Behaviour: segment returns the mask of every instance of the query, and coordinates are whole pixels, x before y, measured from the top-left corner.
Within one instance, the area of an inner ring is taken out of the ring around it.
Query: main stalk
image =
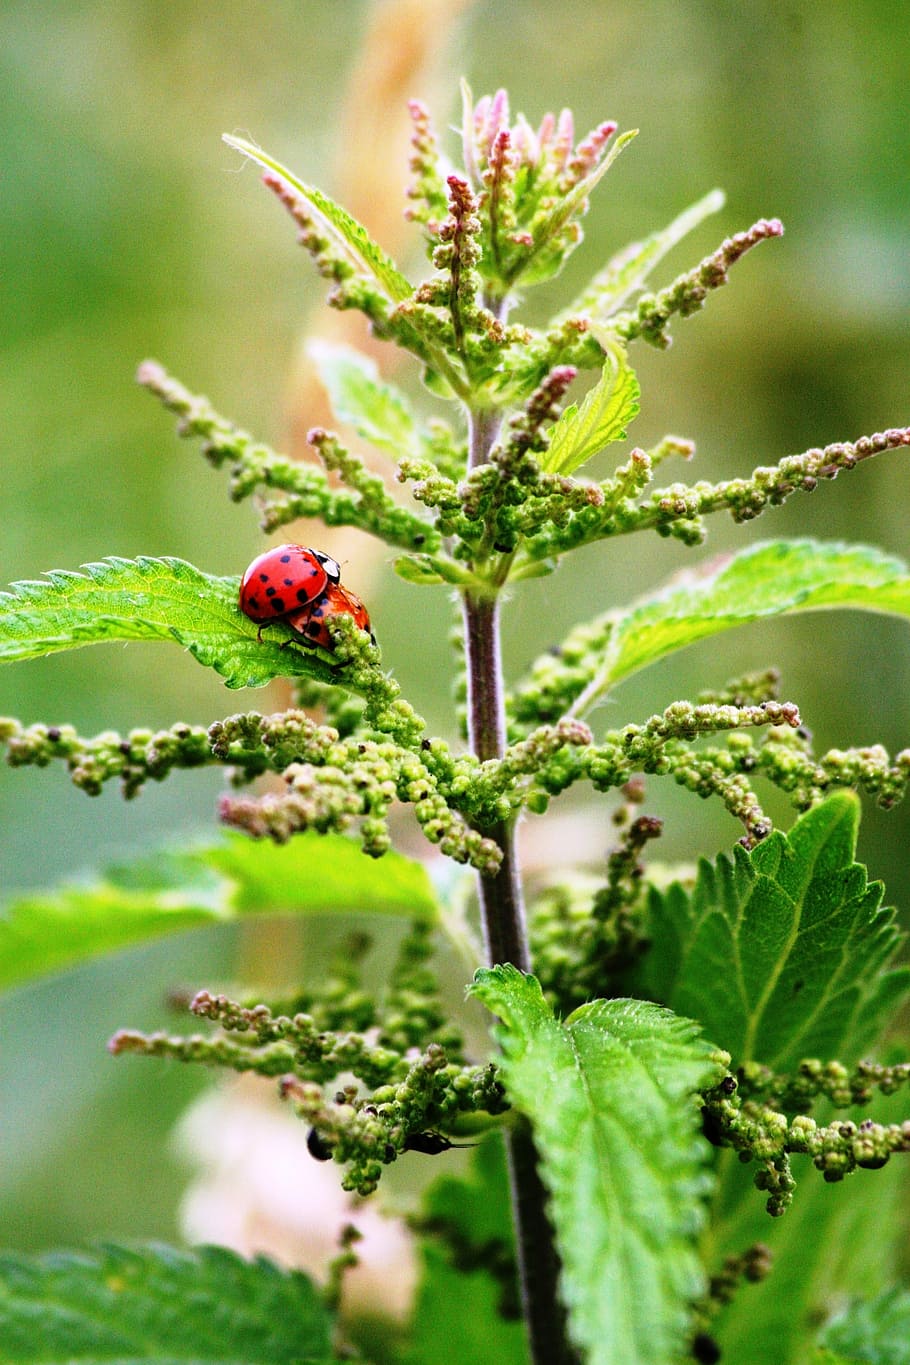
[[[507,1136],[512,1203],[523,1310],[534,1365],[575,1365],[577,1358],[567,1339],[565,1313],[557,1294],[559,1267],[552,1230],[546,1215],[546,1193],[538,1172],[537,1158],[529,1125],[521,1122]],[[501,757],[506,747],[503,671],[501,661],[498,595],[492,589],[489,594],[468,591],[463,595],[468,693],[469,739],[473,753],[482,761]],[[486,953],[489,965],[508,962],[527,973],[531,963],[513,820],[483,829],[503,850],[502,864],[495,875],[479,875],[479,895]],[[500,430],[499,414],[469,411],[469,465],[472,469],[487,462]]]

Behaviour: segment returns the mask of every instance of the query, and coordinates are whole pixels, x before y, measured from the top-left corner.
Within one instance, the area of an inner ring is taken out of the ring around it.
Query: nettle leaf
[[[364,856],[359,846],[340,834],[305,832],[284,845],[252,841],[239,834],[211,847],[158,855],[126,869],[114,868],[94,883],[67,885],[52,893],[24,895],[13,900],[0,912],[0,990],[18,986],[119,950],[171,934],[252,915],[277,914],[364,913],[437,918],[438,908],[432,885],[423,865],[390,850],[380,864]]]
[[[136,1249],[109,1247],[78,1253],[49,1253],[33,1257],[0,1255],[0,1361],[24,1365],[65,1365],[77,1361],[126,1365],[144,1360],[159,1365],[284,1365],[293,1360],[303,1365],[326,1365],[335,1358],[331,1346],[331,1322],[316,1288],[302,1272],[282,1270],[263,1258],[250,1262],[222,1248],[203,1247],[191,1252],[159,1245]]]
[[[393,303],[397,303],[409,298],[413,292],[410,282],[399,272],[391,259],[370,236],[365,227],[319,189],[304,183],[278,161],[248,140],[231,135],[223,135],[223,141],[267,170],[275,173],[300,195],[338,243],[344,247],[356,267],[372,276]]]
[[[626,428],[639,412],[640,389],[634,372],[628,364],[621,346],[605,338],[602,342],[605,352],[605,361],[600,379],[587,393],[580,406],[573,404],[564,409],[552,430],[548,449],[541,458],[541,467],[547,472],[569,476],[611,442],[626,438]]]
[[[866,1053],[910,987],[910,969],[887,969],[902,939],[891,909],[881,909],[883,885],[868,882],[865,868],[854,861],[860,809],[855,795],[842,790],[802,816],[787,835],[777,830],[749,853],[737,846],[732,860],[721,854],[713,865],[703,859],[692,891],[676,883],[665,892],[650,890],[650,932],[654,945],[635,977],[635,990],[697,1019],[708,1037],[732,1054],[734,1066],[753,1059],[782,1072],[808,1057],[849,1061]]]
[[[763,542],[707,563],[701,571],[677,575],[661,590],[645,598],[617,616],[611,650],[610,679],[614,682],[695,641],[765,617],[826,608],[853,608],[910,616],[910,574],[904,561],[868,546],[807,539]]]
[[[826,1326],[820,1337],[820,1345],[834,1354],[834,1358],[848,1362],[862,1362],[868,1365],[910,1365],[910,1292],[892,1287],[871,1300],[854,1304]]]
[[[140,557],[135,560],[113,557],[83,566],[82,572],[58,570],[48,572],[44,579],[14,583],[8,592],[0,592],[0,662],[20,661],[94,643],[134,640],[164,640],[184,646],[201,664],[216,669],[230,689],[264,686],[278,676],[306,675],[326,682],[338,681],[334,666],[299,648],[281,648],[282,639],[292,638],[285,627],[269,626],[270,636],[257,639],[257,626],[241,613],[237,604],[239,578],[210,576],[181,559]]]
[[[378,368],[373,360],[350,347],[319,341],[311,341],[307,348],[317,367],[319,375],[328,392],[333,410],[339,419],[354,427],[362,437],[376,447],[387,451],[397,458],[407,455],[418,456],[421,451],[414,415],[404,395],[394,386],[380,378]]]
[[[550,652],[537,664],[552,686],[561,684],[561,691],[572,697],[585,693],[586,711],[617,683],[661,659],[700,640],[768,617],[839,607],[879,612],[910,617],[910,572],[905,562],[869,546],[801,539],[757,543],[737,553],[716,558],[695,571],[685,571],[625,609],[615,609],[574,628],[562,642],[557,658]],[[534,691],[533,671],[529,691]]]
[[[600,271],[576,300],[553,320],[555,325],[571,317],[586,316],[598,321],[605,321],[645,284],[650,273],[671,250],[703,221],[724,206],[725,197],[722,191],[715,189],[686,209],[664,229],[628,246]]]
[[[699,1117],[691,1095],[721,1073],[696,1025],[655,1005],[635,1000],[599,1000],[581,1007],[561,1022],[552,1014],[536,979],[508,965],[478,971],[471,989],[503,1022],[497,1034],[503,1050],[502,1065],[511,1102],[531,1121],[563,1268],[561,1295],[568,1309],[571,1333],[589,1365],[661,1365],[683,1351],[691,1301],[705,1289],[695,1243],[702,1221],[707,1146],[698,1135]]]
[[[474,585],[477,581],[473,574],[456,561],[444,556],[436,556],[415,553],[398,557],[393,564],[397,575],[406,581],[423,586],[445,582],[461,586]]]

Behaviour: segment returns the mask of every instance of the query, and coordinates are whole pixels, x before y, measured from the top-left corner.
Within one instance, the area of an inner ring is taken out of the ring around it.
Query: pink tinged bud
[[[574,122],[571,110],[563,109],[559,115],[553,152],[553,163],[557,169],[564,169],[573,147],[574,137]]]
[[[540,153],[544,152],[551,142],[555,128],[555,119],[553,113],[547,113],[543,116],[537,136],[538,144]]]
[[[487,115],[491,101],[489,96],[482,96],[477,102],[474,107],[473,116],[474,130],[479,134],[485,125],[487,119]]]
[[[483,145],[489,150],[498,133],[504,129],[508,129],[509,119],[509,105],[507,91],[501,87],[493,97],[490,107],[486,125]]]
[[[537,136],[523,115],[519,113],[512,131],[512,142],[520,163],[531,166],[536,166],[540,158],[540,146]]]
[[[599,162],[605,146],[619,125],[614,121],[606,121],[593,130],[579,145],[570,162],[570,169],[575,171],[581,179],[593,170]]]

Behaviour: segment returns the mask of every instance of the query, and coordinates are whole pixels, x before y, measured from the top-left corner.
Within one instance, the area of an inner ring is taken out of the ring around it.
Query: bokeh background
[[[132,381],[137,362],[151,354],[241,425],[277,446],[300,448],[300,432],[323,415],[301,356],[304,336],[339,326],[321,307],[322,288],[282,212],[219,139],[223,131],[243,131],[360,214],[409,270],[426,269],[415,235],[399,221],[405,152],[385,171],[385,154],[401,135],[405,97],[422,95],[442,130],[457,121],[460,74],[480,93],[504,84],[533,123],[549,108],[573,107],[579,133],[607,116],[643,131],[598,190],[580,249],[561,278],[530,302],[534,322],[565,301],[616,248],[660,226],[717,184],[728,204],[666,263],[660,284],[760,216],[780,215],[788,232],[746,258],[700,316],[675,326],[669,353],[634,349],[644,406],[632,434],[645,447],[670,430],[697,440],[697,477],[729,477],[792,452],[910,422],[910,127],[907,88],[910,29],[884,0],[827,3],[729,0],[515,0],[509,4],[447,0],[221,2],[7,0],[0,13],[2,372],[0,581],[24,578],[109,555],[176,554],[213,573],[239,573],[262,545],[251,508],[228,503],[222,479],[173,434],[173,422]],[[167,984],[220,981],[249,947],[231,932],[193,936],[74,973],[0,1001],[1,1243],[39,1247],[99,1236],[172,1236],[185,1172],[167,1142],[170,1123],[201,1084],[194,1075],[106,1059],[102,1045],[115,1026],[155,1024]],[[910,743],[910,634],[905,623],[845,612],[759,626],[695,648],[627,683],[600,716],[606,726],[644,718],[673,699],[774,661],[822,747],[881,741],[894,750]],[[676,568],[750,539],[805,534],[875,543],[906,554],[910,477],[906,456],[892,453],[742,529],[716,518],[703,551],[648,538],[586,548],[556,577],[524,585],[508,611],[506,658],[513,675],[576,622],[655,584]],[[181,774],[127,806],[114,789],[91,802],[57,770],[0,771],[0,888],[5,897],[153,847],[213,833],[218,776]],[[97,730],[211,720],[238,709],[269,706],[268,694],[227,694],[218,678],[166,646],[131,644],[64,655],[0,670],[0,713]],[[346,578],[368,599],[386,662],[434,728],[451,734],[446,640],[452,611],[444,597],[396,581],[387,556],[351,537],[321,542],[347,560]],[[666,856],[728,848],[739,832],[724,814],[652,783],[648,808],[667,816]],[[886,816],[867,810],[861,852],[906,917],[909,805]],[[610,841],[607,815],[578,796],[575,846],[581,859],[601,858]],[[420,396],[407,368],[396,377]]]

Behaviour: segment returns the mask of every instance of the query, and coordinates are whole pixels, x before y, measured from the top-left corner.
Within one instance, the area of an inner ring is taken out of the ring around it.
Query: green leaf
[[[394,304],[410,297],[413,291],[410,283],[397,269],[391,259],[370,236],[366,228],[320,190],[301,181],[278,161],[246,139],[224,134],[223,141],[267,170],[277,174],[304,199],[323,225],[347,252],[355,266],[373,277]]]
[[[553,321],[554,326],[571,317],[585,316],[603,322],[627,301],[629,297],[643,286],[652,271],[672,248],[709,216],[722,208],[725,201],[724,192],[715,189],[685,210],[664,229],[628,246],[597,274],[579,297]]]
[[[541,467],[548,472],[569,476],[608,444],[626,438],[626,428],[639,411],[640,389],[634,372],[628,365],[623,350],[614,342],[603,339],[606,355],[601,377],[586,395],[581,405],[573,404],[565,409],[552,429],[549,446],[541,460]]]
[[[650,890],[650,933],[654,945],[635,979],[635,990],[697,1019],[708,1037],[732,1054],[735,1066],[753,1059],[782,1072],[808,1057],[849,1061],[861,1057],[878,1036],[910,984],[909,969],[886,970],[901,941],[892,910],[881,908],[883,886],[867,881],[865,868],[854,861],[860,806],[854,794],[842,790],[802,816],[788,834],[776,830],[750,853],[736,846],[733,861],[722,855],[712,864],[703,859],[692,892],[676,883],[663,893]]]
[[[433,1182],[425,1195],[423,1217],[440,1235],[421,1237],[423,1272],[412,1319],[408,1348],[396,1356],[399,1365],[426,1365],[443,1359],[463,1363],[488,1360],[499,1365],[527,1365],[528,1358],[524,1325],[520,1319],[502,1317],[501,1286],[487,1269],[466,1267],[483,1265],[493,1256],[502,1264],[512,1247],[511,1214],[508,1195],[508,1178],[501,1139],[496,1134],[483,1142],[472,1155],[470,1175],[466,1180],[444,1175]]]
[[[884,1291],[872,1300],[854,1304],[826,1326],[821,1336],[820,1344],[836,1353],[843,1360],[849,1362],[867,1362],[871,1365],[910,1365],[910,1291],[893,1288]]]
[[[614,682],[695,641],[759,619],[793,612],[844,607],[910,616],[910,576],[905,562],[869,546],[805,540],[762,542],[734,554],[716,559],[697,572],[678,575],[662,590],[641,600],[617,620],[610,676]]]
[[[184,646],[201,664],[216,669],[229,688],[264,686],[277,676],[305,675],[327,682],[338,681],[334,667],[312,653],[281,647],[280,637],[257,638],[258,627],[238,610],[239,578],[207,575],[182,559],[141,557],[135,560],[113,557],[83,566],[83,572],[53,570],[43,579],[12,584],[9,592],[0,592],[0,662],[19,661],[95,643],[131,640],[163,640]],[[281,627],[285,640],[292,638],[286,628]]]
[[[615,684],[663,658],[698,641],[767,617],[838,607],[910,616],[910,573],[905,562],[869,546],[801,539],[757,543],[737,553],[716,558],[697,570],[683,572],[627,608],[614,610],[576,627],[562,642],[559,658],[548,652],[538,664],[551,689],[558,687],[571,700],[583,694],[585,712]],[[532,697],[536,685],[533,672],[527,692]]]
[[[410,554],[397,557],[394,563],[394,568],[397,575],[406,581],[423,586],[445,582],[461,586],[473,584],[477,581],[474,575],[457,562],[445,556],[435,556],[427,554]]]
[[[662,1365],[684,1350],[690,1302],[705,1288],[694,1243],[702,1223],[706,1146],[698,1136],[698,1111],[690,1097],[719,1071],[695,1025],[655,1005],[633,1000],[601,1000],[582,1006],[561,1023],[554,1017],[535,979],[508,965],[478,971],[471,989],[501,1020],[502,1065],[510,1099],[531,1121],[543,1179],[551,1194],[550,1210],[563,1267],[561,1289],[575,1342],[585,1353],[586,1365]]]
[[[257,914],[365,913],[437,918],[437,902],[424,866],[392,851],[380,863],[364,856],[358,845],[340,835],[305,832],[283,845],[252,841],[238,834],[215,846],[176,854],[162,854],[125,870],[113,869],[91,885],[68,885],[51,894],[28,894],[9,903],[0,917],[0,989],[19,986],[86,961],[168,934]]]
[[[387,451],[397,458],[407,455],[417,456],[421,452],[414,415],[403,394],[395,387],[380,379],[377,366],[372,359],[347,346],[320,341],[311,341],[307,348],[316,365],[320,377],[328,392],[333,410],[339,419],[354,427],[362,437],[376,447]]]
[[[191,1252],[160,1246],[133,1249],[107,1247],[89,1252],[0,1257],[0,1361],[24,1365],[66,1365],[77,1360],[92,1365],[131,1365],[142,1360],[161,1365],[284,1365],[292,1361],[310,1365],[334,1360],[330,1339],[331,1323],[314,1284],[300,1272],[285,1272],[261,1257],[251,1263],[222,1248],[204,1247]]]

